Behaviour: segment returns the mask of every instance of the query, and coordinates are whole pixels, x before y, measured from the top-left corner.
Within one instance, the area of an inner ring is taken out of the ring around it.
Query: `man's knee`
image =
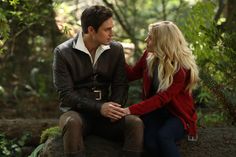
[[[142,120],[138,117],[133,115],[129,115],[125,117],[125,129],[124,133],[125,137],[125,141],[124,150],[126,150],[138,153],[142,152],[143,148],[143,130],[144,128]]]
[[[75,130],[73,129],[77,130],[80,130],[82,127],[82,119],[80,115],[78,115],[80,114],[74,111],[69,111],[65,113],[60,117],[60,128],[64,130],[62,131],[72,130],[70,129]]]
[[[137,116],[133,115],[129,115],[125,117],[125,124],[128,126],[136,126],[143,127],[143,121]]]
[[[143,122],[138,116],[133,115],[129,115],[125,117],[125,126],[126,132],[131,132],[135,134],[143,135],[143,131],[144,127]]]

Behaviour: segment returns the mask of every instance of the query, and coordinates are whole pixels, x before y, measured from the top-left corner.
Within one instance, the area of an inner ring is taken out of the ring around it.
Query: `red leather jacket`
[[[142,78],[143,80],[143,101],[136,104],[131,105],[129,108],[131,114],[142,115],[150,112],[167,105],[168,110],[174,115],[178,117],[182,122],[189,135],[194,136],[197,134],[196,127],[197,116],[196,114],[195,107],[192,96],[189,92],[185,90],[189,80],[189,71],[183,68],[180,69],[174,76],[172,85],[166,90],[162,92],[158,92],[156,95],[152,96],[150,95],[151,79],[148,75],[146,57],[147,59],[148,52],[145,52],[138,62],[137,62],[133,68],[126,64],[126,70],[129,81],[136,80]]]

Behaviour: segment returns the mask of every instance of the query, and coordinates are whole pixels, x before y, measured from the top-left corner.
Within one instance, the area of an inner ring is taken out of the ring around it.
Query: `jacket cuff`
[[[96,103],[95,106],[95,112],[99,114],[101,114],[101,107],[103,103]]]

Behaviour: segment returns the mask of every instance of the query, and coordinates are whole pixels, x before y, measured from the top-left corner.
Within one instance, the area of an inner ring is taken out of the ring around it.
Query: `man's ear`
[[[95,29],[91,26],[90,26],[87,28],[88,30],[89,35],[91,32],[93,34],[95,31]]]

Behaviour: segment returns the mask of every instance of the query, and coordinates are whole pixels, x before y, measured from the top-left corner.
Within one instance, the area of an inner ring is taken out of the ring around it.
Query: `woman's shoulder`
[[[182,77],[185,78],[189,73],[191,71],[183,67],[180,67],[179,69],[174,76],[175,77]]]
[[[148,51],[146,50],[145,49],[142,56],[146,58],[147,58],[148,54]]]
[[[146,63],[146,60],[148,56],[148,52],[145,50],[142,55],[141,54],[140,60],[142,63]]]

